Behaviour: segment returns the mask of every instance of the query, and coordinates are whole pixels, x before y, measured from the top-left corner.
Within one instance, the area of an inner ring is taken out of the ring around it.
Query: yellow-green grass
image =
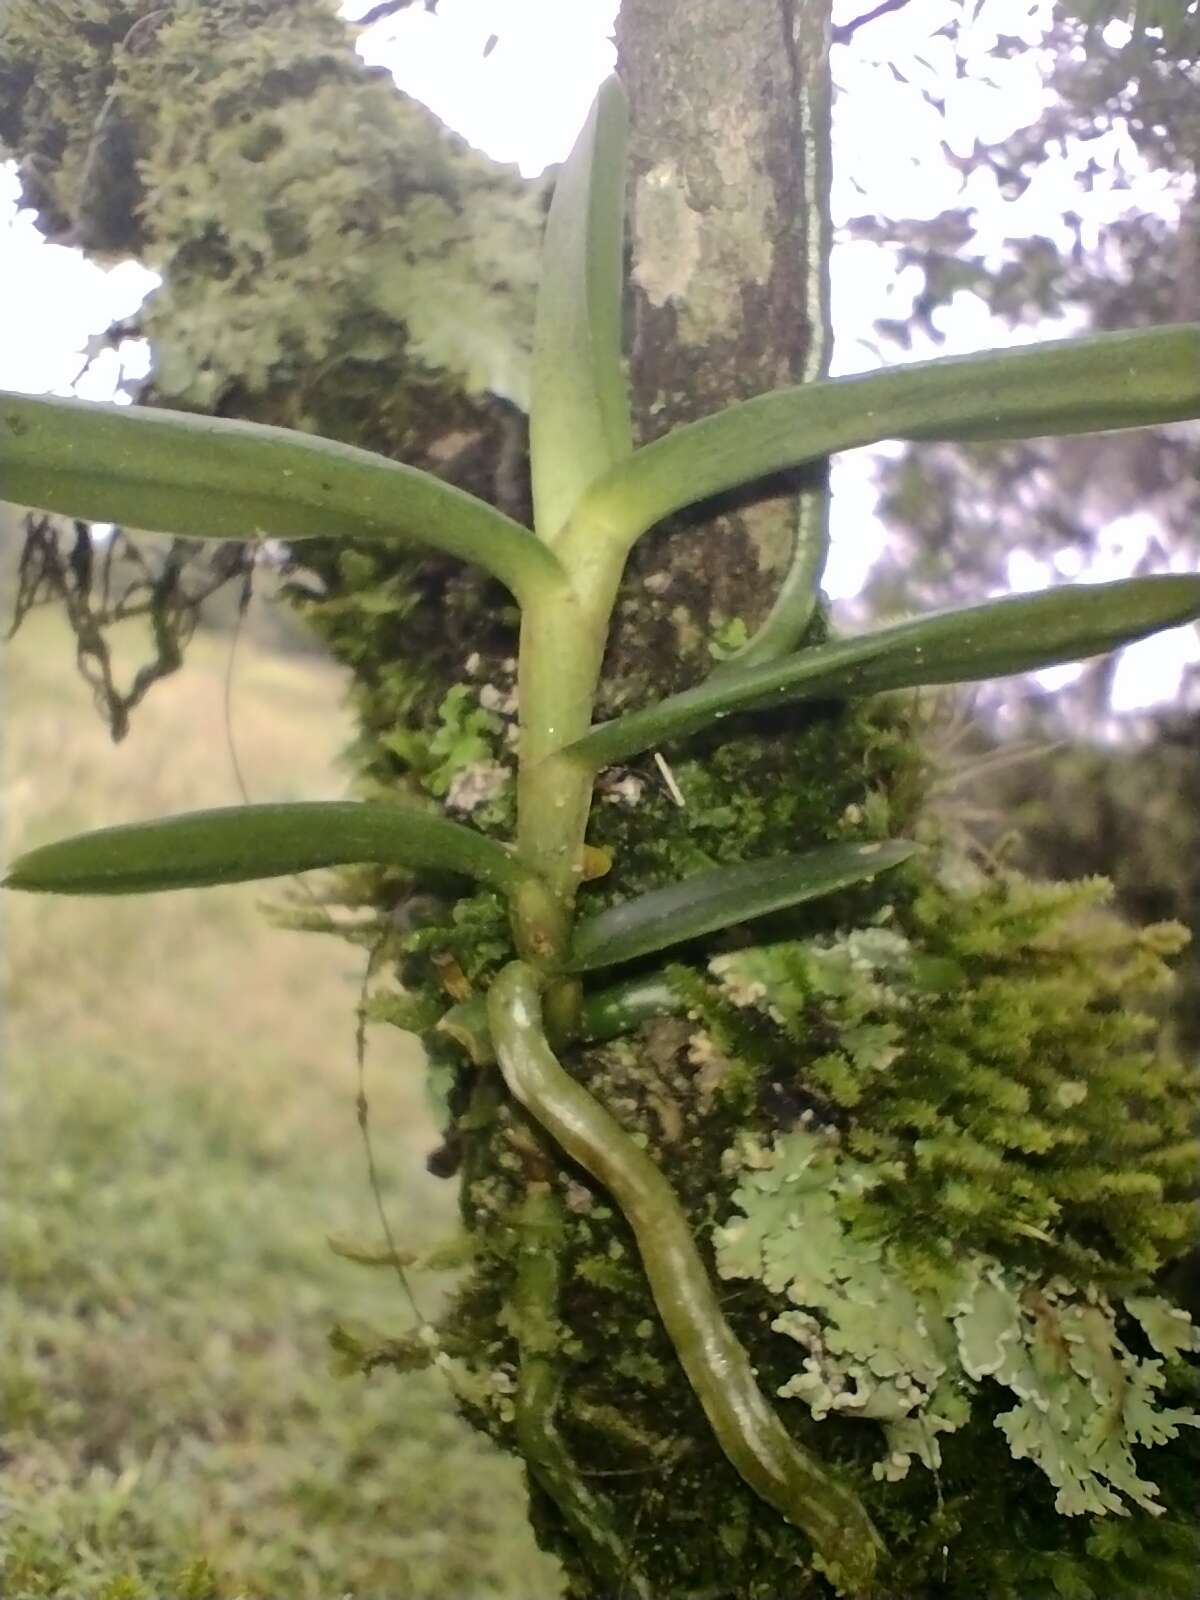
[[[115,901],[12,896],[5,905],[7,992],[3,1282],[0,1303],[0,1594],[79,1600],[299,1600],[550,1599],[560,1588],[554,1566],[533,1548],[519,1472],[461,1424],[437,1376],[338,1378],[331,1373],[326,1334],[339,1317],[398,1332],[412,1323],[396,1280],[333,1257],[326,1234],[379,1237],[354,1114],[353,1021],[362,957],[339,939],[272,930],[258,910],[276,886],[242,886]],[[238,800],[225,743],[222,689],[229,638],[198,634],[183,672],[153,689],[124,744],[113,748],[74,670],[71,643],[60,619],[36,613],[6,650],[5,854],[80,828]],[[248,639],[238,648],[233,722],[252,799],[321,798],[346,792],[335,758],[351,732],[337,672],[312,657],[273,655]],[[420,1244],[453,1229],[453,1191],[425,1174],[423,1156],[435,1141],[414,1045],[392,1029],[372,1029],[367,1082],[387,1209],[400,1240]],[[426,1281],[417,1290],[433,1306],[439,1287]]]

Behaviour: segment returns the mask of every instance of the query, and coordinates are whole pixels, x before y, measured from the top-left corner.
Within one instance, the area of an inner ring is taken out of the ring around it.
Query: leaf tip
[[[23,870],[28,859],[28,856],[21,856],[11,863],[0,878],[0,889],[5,890],[24,891],[38,888],[36,877],[31,881],[28,872]]]

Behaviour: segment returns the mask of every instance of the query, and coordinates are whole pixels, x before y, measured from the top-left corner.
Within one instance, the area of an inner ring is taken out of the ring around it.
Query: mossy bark
[[[630,377],[638,437],[645,439],[732,401],[804,377],[819,329],[813,253],[823,248],[803,127],[814,102],[827,105],[827,6],[759,0],[737,7],[626,0],[618,24],[619,67],[632,101]],[[522,1339],[510,1288],[522,1190],[529,1181],[552,1183],[563,1195],[553,1345],[559,1385],[540,1422],[565,1448],[530,1473],[535,1529],[563,1562],[572,1596],[637,1595],[735,1597],[828,1594],[805,1538],[750,1492],[722,1453],[664,1334],[644,1279],[632,1233],[603,1190],[563,1159],[520,1115],[502,1106],[483,1137],[470,1128],[464,1208],[470,1226],[497,1240],[497,1255],[461,1297],[455,1325],[481,1346],[499,1320]],[[838,839],[869,804],[899,830],[915,799],[919,762],[901,730],[834,708],[740,723],[729,734],[668,753],[683,805],[649,757],[602,780],[588,840],[611,856],[611,872],[583,893],[590,908],[711,866]],[[713,667],[712,636],[736,617],[751,631],[767,610],[789,554],[799,480],[788,479],[732,503],[705,506],[641,541],[630,562],[611,634],[601,707],[628,706],[695,681]],[[611,1046],[570,1052],[567,1063],[666,1170],[703,1241],[728,1190],[721,1159],[746,1124],[763,1125],[762,1088],[732,1060],[704,1060],[695,1026],[685,1019],[656,1021]],[[816,928],[871,911],[870,890],[779,926]],[[577,1515],[580,1485],[594,1498],[590,1532]],[[510,1340],[494,1343],[496,1360],[513,1362]],[[760,1312],[738,1319],[740,1332],[753,1336]],[[480,1414],[502,1440],[509,1428]]]
[[[82,35],[56,12],[16,0],[0,25],[0,136],[25,156],[28,194],[46,227],[94,250],[131,249],[165,272],[166,286],[146,317],[158,361],[152,398],[319,430],[436,470],[520,516],[527,508],[522,419],[495,391],[519,400],[542,197],[464,149],[355,60],[348,31],[321,0],[281,8],[255,0],[91,5]],[[365,870],[343,876],[338,893],[404,991],[377,1006],[401,1025],[427,1029],[433,1063],[452,1084],[440,1171],[457,1172],[476,1260],[442,1332],[465,1412],[529,1467],[533,1522],[578,1600],[644,1595],[730,1600],[829,1595],[805,1537],[748,1489],[721,1451],[664,1333],[621,1211],[508,1100],[495,1069],[472,1069],[433,1022],[512,957],[506,910],[490,893],[455,899],[448,887]],[[822,334],[819,125],[827,110],[828,0],[624,0],[617,41],[633,108],[631,380],[642,438],[753,392],[813,375]],[[720,734],[668,752],[673,788],[651,758],[600,779],[589,837],[612,868],[583,891],[590,909],[712,865],[911,830],[921,797],[921,758],[900,711],[823,706],[723,724]],[[366,785],[409,788],[494,831],[511,832],[516,616],[496,586],[443,560],[334,548],[303,552],[323,587],[304,609],[356,678],[359,771]],[[836,1039],[768,1040],[770,1021],[708,1026],[687,1015],[657,1019],[608,1044],[566,1052],[567,1064],[668,1174],[708,1260],[712,1225],[729,1217],[728,1153],[745,1131],[765,1140],[812,1112],[848,1128],[854,1119],[806,1070]],[[640,543],[620,592],[601,709],[641,702],[705,673],[714,631],[737,618],[751,631],[768,607],[795,528],[795,496],[814,482],[794,480],[680,520]],[[877,1592],[899,1596],[1050,1593],[1007,1572],[1012,1527],[1040,1528],[1057,1560],[1058,1526],[985,1415],[947,1451],[946,1494],[932,1473],[882,1485],[871,1472],[879,1441],[863,1423],[813,1419],[790,1401],[786,1425],[868,1499],[893,1549]],[[756,929],[755,938],[820,938],[885,919],[914,928],[919,878],[850,891]],[[724,1308],[772,1394],[796,1364],[768,1326],[778,1307],[756,1283],[729,1293]],[[711,941],[686,949],[675,979],[704,1011]],[[492,299],[472,328],[452,314],[471,295]],[[438,315],[436,288],[451,284],[451,315]],[[915,1221],[939,1240],[937,1215]]]

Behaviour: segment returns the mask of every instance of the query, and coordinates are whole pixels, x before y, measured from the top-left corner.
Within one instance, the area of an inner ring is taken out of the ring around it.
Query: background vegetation
[[[548,1600],[559,1591],[554,1564],[532,1546],[520,1470],[459,1421],[437,1376],[339,1378],[327,1342],[334,1315],[355,1315],[384,1332],[412,1325],[395,1279],[334,1257],[325,1234],[378,1237],[355,1116],[353,1016],[360,978],[358,955],[339,941],[278,932],[260,915],[261,885],[117,903],[25,897],[6,906],[8,961],[7,1091],[3,1213],[7,1273],[0,1294],[0,1590],[8,1600],[200,1600],[330,1596]],[[109,820],[237,800],[223,729],[228,636],[201,631],[184,672],[159,686],[118,751],[87,707],[61,617],[39,612],[7,649],[6,851]],[[250,638],[239,646],[233,714],[248,784],[256,798],[323,797],[342,792],[336,756],[349,734],[341,674],[315,657],[274,652]],[[425,1174],[423,1157],[435,1142],[415,1052],[394,1029],[374,1030],[366,1078],[386,1205],[416,1245],[451,1225],[453,1189]],[[437,1306],[436,1284],[417,1286],[426,1311]]]

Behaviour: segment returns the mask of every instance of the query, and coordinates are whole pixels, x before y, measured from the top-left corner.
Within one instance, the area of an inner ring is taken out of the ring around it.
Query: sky
[[[1129,196],[1100,180],[1087,192],[1076,176],[1086,160],[1139,170],[1138,155],[1121,129],[1046,163],[1017,200],[1000,195],[993,175],[979,167],[966,178],[942,158],[942,140],[957,156],[970,156],[976,139],[993,143],[1037,118],[1045,99],[1041,38],[1050,0],[982,0],[957,47],[987,77],[955,75],[954,48],[937,30],[963,13],[962,0],[912,0],[908,7],[870,23],[850,47],[836,49],[834,224],[875,210],[926,218],[966,204],[976,208],[981,230],[977,246],[999,261],[1004,238],[1037,232],[1071,246],[1072,236],[1060,216],[1069,208],[1082,218],[1083,244],[1093,247],[1107,223],[1129,207]],[[397,82],[477,147],[531,176],[566,155],[597,86],[614,64],[610,34],[617,0],[440,0],[436,16],[417,4],[363,32],[359,49],[368,63],[389,66]],[[43,239],[18,207],[15,169],[0,164],[0,278],[7,307],[19,307],[0,340],[0,387],[110,399],[119,378],[144,375],[146,350],[131,341],[88,362],[88,337],[133,312],[158,280],[132,261],[105,269]],[[909,352],[882,349],[872,327],[876,318],[905,319],[922,280],[916,268],[898,271],[888,251],[871,242],[837,243],[833,263],[834,374],[1074,332],[1061,322],[1014,331],[994,322],[978,297],[963,293],[936,318],[941,343],[916,338]],[[834,600],[856,595],[886,536],[874,513],[875,495],[869,454],[855,451],[834,461],[833,548],[824,585]],[[1126,650],[1114,684],[1114,710],[1128,710],[1175,695],[1185,661],[1200,660],[1200,634],[1188,628]],[[1128,572],[1154,532],[1149,519],[1128,519],[1103,531],[1093,563],[1081,571],[1014,552],[1007,575],[1014,589],[1032,589],[1066,576],[1097,580]],[[1137,185],[1137,207],[1173,216],[1181,199],[1164,176],[1146,173]],[[1002,61],[988,56],[999,34],[1023,39],[1030,48]],[[870,7],[867,0],[835,0],[834,22],[846,22]],[[369,9],[369,0],[347,0],[342,13],[354,18]],[[924,101],[922,89],[945,101],[944,119]],[[1047,688],[1069,680],[1075,668],[1042,677]]]

